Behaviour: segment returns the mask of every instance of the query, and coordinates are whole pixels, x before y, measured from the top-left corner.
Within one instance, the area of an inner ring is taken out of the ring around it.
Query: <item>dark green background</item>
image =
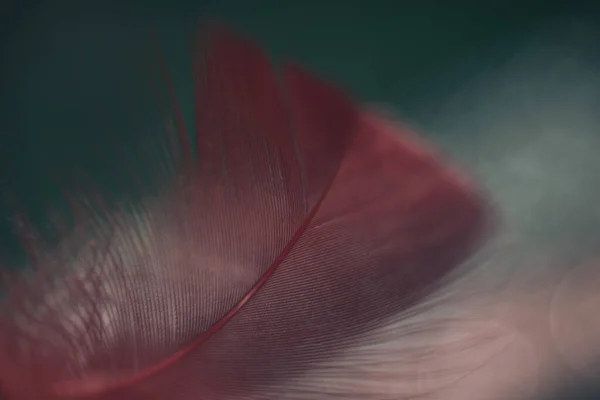
[[[363,101],[390,105],[407,121],[425,129],[449,95],[480,71],[500,65],[521,47],[531,31],[559,20],[574,23],[592,18],[593,7],[580,2],[539,0],[519,1],[445,1],[425,0],[414,2],[372,0],[368,1],[203,1],[199,2],[153,1],[120,3],[107,1],[47,1],[13,0],[1,7],[0,90],[0,168],[3,185],[19,195],[19,200],[35,211],[54,196],[49,178],[43,172],[45,163],[60,160],[83,161],[100,142],[91,139],[102,135],[98,125],[119,118],[121,109],[133,106],[124,99],[120,105],[112,100],[119,98],[119,88],[127,78],[122,71],[124,56],[140,39],[140,33],[150,25],[157,28],[174,76],[187,116],[192,109],[185,39],[199,18],[209,16],[220,18],[262,43],[275,55],[289,56],[342,85]],[[7,223],[0,224],[0,253],[11,253],[15,243]]]

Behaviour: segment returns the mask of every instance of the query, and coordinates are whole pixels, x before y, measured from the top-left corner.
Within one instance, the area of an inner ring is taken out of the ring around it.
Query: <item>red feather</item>
[[[294,65],[286,64],[280,77],[272,70],[265,54],[245,40],[213,26],[193,51],[195,107],[195,152],[189,142],[174,95],[165,108],[174,124],[165,127],[163,141],[156,147],[156,170],[171,174],[172,182],[157,199],[116,212],[93,196],[75,195],[74,208],[87,210],[76,230],[51,252],[38,253],[35,272],[12,280],[3,310],[0,334],[0,380],[9,399],[191,399],[282,398],[301,390],[306,398],[322,398],[302,377],[306,370],[336,357],[346,347],[377,342],[371,331],[399,320],[401,313],[428,293],[477,246],[487,226],[485,204],[463,180],[401,127],[356,105],[345,94]]]

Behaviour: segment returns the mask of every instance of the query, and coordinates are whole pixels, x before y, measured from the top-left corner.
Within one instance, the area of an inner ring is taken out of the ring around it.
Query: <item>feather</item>
[[[221,399],[284,398],[298,391],[308,398],[326,398],[302,376],[313,367],[332,360],[348,347],[373,345],[382,338],[372,334],[377,327],[390,326],[386,341],[401,333],[393,328],[407,309],[426,296],[475,250],[489,226],[486,204],[462,175],[447,166],[403,126],[356,104],[350,97],[292,63],[284,64],[281,75],[274,72],[264,52],[220,26],[210,26],[192,45],[194,92],[194,140],[190,140],[168,76],[154,89],[160,100],[163,137],[148,144],[145,152],[154,156],[153,175],[163,183],[157,195],[114,208],[92,190],[71,195],[76,227],[53,248],[46,249],[37,238],[26,240],[36,246],[33,271],[11,279],[0,320],[0,382],[9,399]],[[129,164],[117,173],[142,190],[148,182],[142,167]]]

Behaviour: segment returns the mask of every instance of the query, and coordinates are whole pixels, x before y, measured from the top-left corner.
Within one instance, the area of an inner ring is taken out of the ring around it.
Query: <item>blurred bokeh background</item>
[[[2,142],[2,176],[32,201],[45,201],[51,190],[39,173],[43,158],[86,156],[80,146],[101,132],[97,126],[114,117],[127,104],[114,101],[127,78],[124,69],[126,54],[144,41],[143,35],[150,27],[157,30],[187,117],[191,112],[191,90],[186,43],[200,17],[218,17],[262,43],[275,56],[289,57],[342,85],[364,103],[393,110],[396,115],[431,137],[456,158],[494,176],[490,183],[504,184],[494,171],[507,146],[518,146],[511,158],[527,159],[526,151],[537,152],[533,143],[528,151],[526,143],[539,139],[539,124],[546,130],[557,123],[571,129],[579,124],[576,136],[595,128],[589,120],[594,118],[594,86],[597,82],[596,36],[594,3],[559,1],[467,1],[449,2],[429,0],[407,4],[383,0],[335,2],[225,1],[144,1],[122,3],[107,1],[50,1],[12,0],[1,7],[0,131]],[[509,200],[518,185],[530,186],[521,172],[503,195]],[[0,249],[8,252],[11,234],[4,224],[0,230]],[[587,152],[591,140],[587,134],[585,144],[572,151]],[[582,173],[590,173],[594,168],[578,160]],[[560,163],[561,156],[547,152],[545,156]],[[591,219],[582,217],[573,222],[586,225]],[[531,161],[526,174],[536,174]],[[566,233],[565,219],[556,222]],[[564,150],[561,143],[545,144]],[[569,118],[561,118],[569,106]],[[553,103],[540,107],[539,100]],[[106,116],[98,117],[99,108]]]
[[[478,179],[498,207],[503,225],[497,239],[497,254],[485,265],[493,282],[496,276],[527,268],[533,277],[547,268],[567,269],[597,254],[600,235],[600,83],[599,27],[594,24],[600,17],[594,1],[513,0],[465,1],[424,0],[415,2],[373,0],[321,1],[130,1],[53,1],[7,0],[0,8],[0,183],[14,193],[29,212],[43,214],[42,209],[60,197],[44,168],[50,160],[82,161],[101,144],[102,130],[124,115],[134,99],[123,87],[129,78],[123,64],[135,46],[143,47],[144,33],[150,27],[156,28],[187,118],[191,117],[192,100],[186,41],[200,17],[212,16],[223,20],[262,43],[275,57],[290,57],[348,89],[359,101],[390,111],[417,130]],[[21,256],[11,225],[12,209],[0,203],[0,254],[5,262],[17,263]],[[576,382],[556,398],[600,398],[599,392],[586,391],[588,383]]]

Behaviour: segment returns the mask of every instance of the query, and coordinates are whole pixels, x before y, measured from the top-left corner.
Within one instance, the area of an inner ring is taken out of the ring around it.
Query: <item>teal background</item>
[[[58,196],[48,176],[44,174],[48,162],[86,162],[96,146],[109,146],[94,138],[102,137],[99,118],[106,122],[123,118],[123,109],[134,107],[134,95],[118,104],[113,100],[125,98],[122,87],[128,79],[123,67],[127,53],[142,41],[141,33],[150,26],[157,29],[187,117],[191,114],[191,93],[185,40],[199,19],[207,16],[221,19],[260,42],[274,55],[293,58],[323,76],[340,84],[363,102],[390,105],[404,120],[425,130],[447,98],[480,71],[502,64],[521,47],[531,31],[557,20],[578,21],[592,18],[593,7],[580,2],[531,0],[527,1],[434,1],[405,2],[376,0],[339,2],[249,1],[140,1],[127,3],[91,1],[29,1],[12,0],[1,10],[0,87],[0,168],[3,185],[19,195],[19,204],[34,214]],[[13,256],[16,243],[5,217],[0,226],[0,252]]]

